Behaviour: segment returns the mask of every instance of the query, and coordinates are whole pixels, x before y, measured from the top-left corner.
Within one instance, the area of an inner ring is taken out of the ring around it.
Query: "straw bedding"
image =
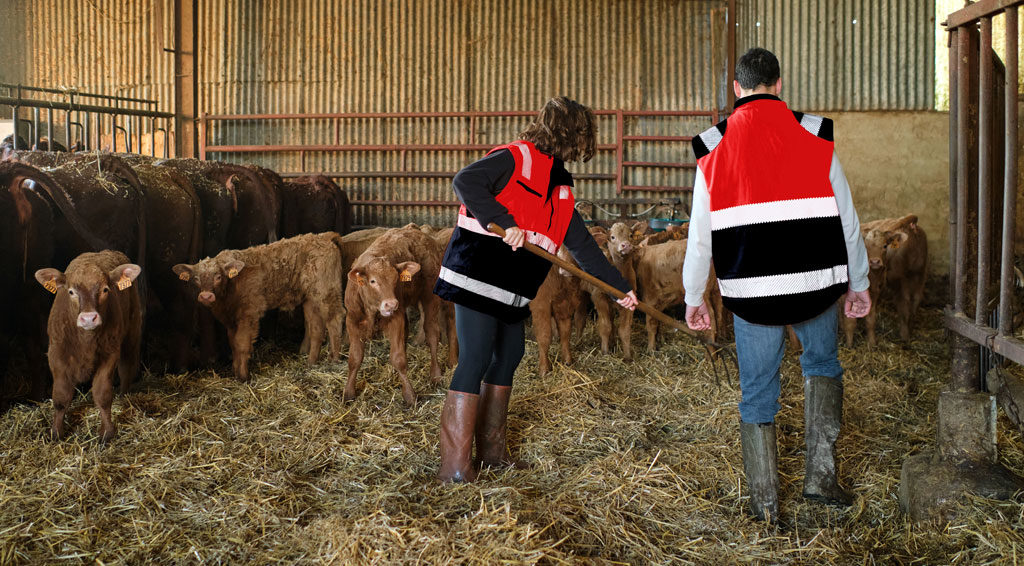
[[[512,398],[509,439],[515,454],[533,466],[527,470],[487,470],[474,485],[436,485],[438,420],[444,389],[428,383],[426,348],[410,346],[411,378],[421,397],[416,409],[405,412],[383,339],[373,343],[364,362],[357,401],[342,403],[346,364],[306,366],[290,344],[265,342],[256,351],[251,384],[236,383],[227,367],[181,375],[145,375],[129,395],[115,399],[114,415],[120,434],[108,447],[97,446],[98,415],[87,395],[79,394],[69,414],[69,440],[57,443],[43,440],[53,411],[50,404],[14,407],[0,424],[0,563],[389,563],[474,564],[522,563],[927,564],[1002,564],[1024,559],[1024,513],[1019,503],[969,499],[963,518],[949,525],[912,525],[899,513],[897,495],[900,467],[907,454],[931,447],[937,394],[948,379],[949,360],[938,308],[922,311],[913,343],[899,346],[895,321],[883,315],[879,348],[840,349],[846,372],[845,427],[838,446],[842,476],[857,497],[853,508],[839,510],[805,502],[800,496],[803,467],[802,381],[795,354],[787,353],[783,369],[783,408],[779,416],[781,507],[791,529],[778,531],[755,522],[746,515],[746,496],[738,438],[737,384],[715,385],[701,350],[681,336],[670,336],[658,353],[641,352],[634,363],[600,354],[593,323],[573,343],[579,359],[570,367],[558,363],[545,379],[536,378],[536,345],[530,340]],[[1018,473],[1024,472],[1020,435],[1003,417],[999,425],[1001,460]],[[635,324],[634,344],[644,344],[643,326]]]

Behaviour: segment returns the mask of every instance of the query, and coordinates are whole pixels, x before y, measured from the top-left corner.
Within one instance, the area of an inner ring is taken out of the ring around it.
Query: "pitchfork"
[[[717,343],[688,328],[685,324],[673,318],[644,302],[638,301],[637,307],[649,316],[668,326],[674,331],[680,331],[696,340],[702,344],[710,361],[716,384],[719,384],[719,363],[721,363],[723,372],[729,382],[729,369],[726,360],[731,361],[736,368],[738,375],[738,364],[734,347]],[[536,245],[525,241],[523,247],[532,253],[547,260],[619,299],[624,298],[626,294],[576,266],[550,253]],[[505,236],[505,230],[494,223],[489,223],[487,229],[501,237]]]

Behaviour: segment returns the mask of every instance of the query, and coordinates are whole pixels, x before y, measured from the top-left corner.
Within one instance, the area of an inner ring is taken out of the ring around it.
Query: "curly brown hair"
[[[520,135],[521,139],[532,142],[542,152],[567,162],[574,161],[588,162],[594,155],[597,129],[595,117],[591,109],[565,96],[560,96],[549,100],[530,124]]]

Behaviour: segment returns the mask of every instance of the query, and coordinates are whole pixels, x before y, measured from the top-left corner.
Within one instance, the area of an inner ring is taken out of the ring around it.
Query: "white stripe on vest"
[[[453,285],[504,304],[516,307],[522,307],[529,304],[530,299],[524,297],[485,282],[465,276],[442,266],[439,274],[439,278]]]
[[[525,229],[526,241],[534,244],[553,254],[557,254],[558,248],[552,240],[543,234]],[[485,229],[477,220],[460,213],[457,219],[457,224],[459,227],[470,231],[476,233],[495,237],[499,237],[498,235]]]
[[[838,284],[848,282],[848,266],[844,264],[820,270],[787,274],[718,280],[720,289],[723,297],[736,298],[749,298],[768,297],[816,291]]]
[[[838,207],[834,196],[829,196],[749,204],[736,206],[711,212],[711,230],[717,230],[739,226],[812,218],[833,217],[839,216]]]
[[[522,177],[529,181],[531,177],[532,165],[532,157],[529,148],[525,143],[520,142],[516,142],[510,145],[515,146],[520,152],[522,156]]]

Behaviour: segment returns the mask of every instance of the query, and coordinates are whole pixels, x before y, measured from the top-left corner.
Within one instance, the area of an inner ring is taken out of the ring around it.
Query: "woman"
[[[595,117],[590,109],[563,96],[549,100],[516,142],[494,148],[484,158],[462,169],[453,180],[454,189],[461,202],[457,225],[447,249],[434,293],[455,303],[456,329],[460,347],[459,360],[442,410],[440,437],[441,464],[437,479],[443,482],[473,481],[476,475],[472,459],[473,440],[477,442],[477,457],[481,465],[514,465],[505,447],[506,418],[513,374],[525,351],[524,320],[530,313],[528,303],[536,294],[552,264],[520,247],[527,241],[554,253],[563,243],[583,269],[627,294],[618,304],[633,311],[638,299],[618,271],[608,262],[574,208],[573,181],[563,162],[589,160],[594,154],[596,131]],[[504,239],[486,230],[490,222],[505,229]]]

